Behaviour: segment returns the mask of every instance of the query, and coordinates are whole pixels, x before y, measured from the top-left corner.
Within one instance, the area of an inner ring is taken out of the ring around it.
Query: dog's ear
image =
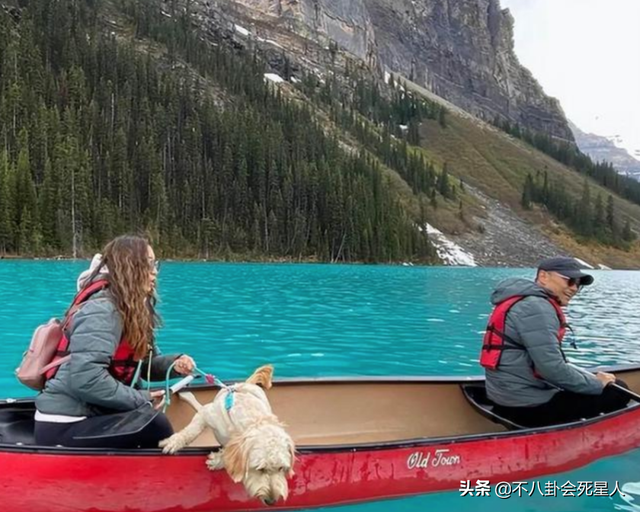
[[[264,389],[269,389],[272,387],[273,365],[265,365],[254,371],[254,372],[246,381],[247,383],[261,386]]]
[[[288,479],[289,478],[293,477],[295,473],[294,470],[294,465],[296,460],[295,453],[295,445],[293,441],[294,440],[290,440],[288,444],[289,453],[290,457],[290,469],[287,475]]]
[[[243,446],[243,440],[242,436],[234,436],[226,446],[224,447],[222,455],[225,469],[233,481],[237,483],[242,481],[247,471],[247,462],[246,453]]]

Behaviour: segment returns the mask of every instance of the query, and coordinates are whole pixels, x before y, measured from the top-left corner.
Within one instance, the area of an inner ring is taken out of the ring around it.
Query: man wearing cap
[[[490,318],[483,342],[480,361],[486,372],[486,389],[489,399],[495,403],[497,413],[522,426],[534,427],[574,421],[619,409],[626,405],[628,398],[609,384],[614,382],[627,387],[612,374],[601,372],[594,374],[581,371],[567,363],[561,347],[562,339],[568,326],[562,310],[583,287],[593,283],[593,276],[584,273],[576,259],[565,257],[546,258],[539,264],[535,281],[519,278],[507,279],[498,285],[491,298],[495,308]]]

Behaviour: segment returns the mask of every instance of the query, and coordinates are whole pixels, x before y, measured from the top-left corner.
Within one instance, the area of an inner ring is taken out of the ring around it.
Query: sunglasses
[[[581,288],[582,288],[581,282],[581,278],[578,278],[568,277],[556,272],[556,275],[567,281],[567,285],[570,287],[575,286],[580,289]]]

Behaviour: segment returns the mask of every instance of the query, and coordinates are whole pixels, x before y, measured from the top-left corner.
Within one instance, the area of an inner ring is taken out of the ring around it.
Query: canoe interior
[[[505,431],[506,427],[488,418],[471,405],[463,393],[461,381],[454,381],[370,379],[366,380],[277,382],[267,393],[275,413],[286,425],[298,446],[307,448],[346,445],[377,444],[466,435],[478,435]],[[33,445],[33,401],[21,401],[14,404],[6,403],[0,404],[0,445]],[[190,422],[196,412],[184,401],[175,398],[166,412],[175,430],[180,430]],[[640,394],[640,367],[615,371],[629,386],[632,391]],[[189,446],[202,448],[217,446],[213,433],[208,428]],[[204,404],[214,400],[216,389],[191,388],[198,400]],[[483,385],[482,380],[476,380],[473,385]],[[628,407],[635,407],[638,403],[631,401]]]
[[[298,446],[313,446],[388,442],[428,437],[486,433],[505,430],[504,428],[478,414],[468,403],[458,384],[382,383],[315,383],[296,385],[276,385],[267,393],[275,414],[287,425],[287,429]],[[174,429],[179,430],[188,424],[195,413],[189,404],[179,400],[173,402],[167,413]],[[195,447],[216,446],[215,437],[209,428],[189,446]],[[215,390],[202,390],[194,393],[201,403],[207,403],[215,397]]]
[[[479,434],[506,431],[505,427],[483,416],[473,408],[463,394],[460,383],[450,382],[352,382],[316,382],[297,384],[278,383],[267,393],[275,413],[287,426],[297,445],[308,447],[318,446],[390,442],[423,438]],[[184,401],[174,400],[167,413],[175,429],[179,430],[188,424],[194,414],[193,408]],[[634,392],[640,393],[640,368],[632,371],[618,373]],[[217,446],[211,430],[206,431],[189,446],[196,447]],[[196,390],[194,394],[201,403],[207,403],[214,398],[216,390]]]

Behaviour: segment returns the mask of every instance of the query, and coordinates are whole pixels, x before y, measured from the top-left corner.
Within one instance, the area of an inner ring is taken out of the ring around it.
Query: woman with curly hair
[[[95,258],[91,270],[80,276],[78,288],[86,297],[78,309],[72,312],[65,333],[68,340],[67,359],[47,381],[44,390],[36,398],[35,436],[37,444],[45,446],[63,445],[73,447],[152,448],[174,432],[165,414],[159,413],[138,431],[124,435],[101,436],[107,426],[114,423],[114,415],[138,409],[151,402],[157,410],[164,401],[163,391],[144,391],[131,386],[134,376],[141,374],[146,380],[164,380],[167,371],[173,364],[172,377],[190,374],[195,366],[193,359],[186,355],[161,356],[154,340],[154,330],[159,324],[159,318],[155,310],[156,298],[155,291],[158,267],[153,249],[145,238],[127,235],[116,238],[106,245],[100,258]]]

